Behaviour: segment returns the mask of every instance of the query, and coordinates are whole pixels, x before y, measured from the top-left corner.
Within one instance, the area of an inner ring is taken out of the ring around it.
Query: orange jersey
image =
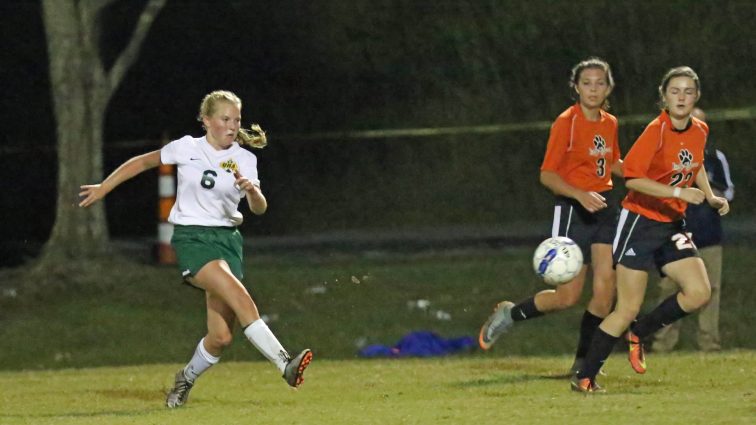
[[[647,178],[666,185],[683,188],[690,187],[695,181],[696,176],[704,161],[704,150],[709,131],[708,125],[692,116],[687,128],[681,131],[675,130],[667,112],[663,112],[649,124],[631,148],[624,160],[623,166],[625,179]],[[679,198],[661,198],[630,190],[621,204],[624,208],[653,220],[663,222],[669,222],[681,219],[688,204]]]
[[[552,125],[544,159],[540,171],[551,171],[556,173],[568,184],[584,191],[603,192],[612,189],[611,166],[620,159],[620,151],[618,143],[618,126],[616,117],[602,110],[598,121],[590,121],[586,119],[579,104],[575,104],[559,115]]]

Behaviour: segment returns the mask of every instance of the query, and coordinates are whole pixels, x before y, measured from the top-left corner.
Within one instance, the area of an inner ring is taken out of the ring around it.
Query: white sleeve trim
[[[727,187],[724,192],[724,196],[728,201],[732,201],[734,197],[734,185],[731,179],[729,164],[724,154],[720,150],[716,150],[716,154],[718,159],[722,165],[723,170]]]

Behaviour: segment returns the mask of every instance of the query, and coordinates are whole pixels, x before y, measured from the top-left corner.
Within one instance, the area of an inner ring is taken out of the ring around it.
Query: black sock
[[[631,325],[631,329],[641,340],[651,335],[663,327],[668,325],[690,314],[682,310],[677,300],[677,292],[666,299],[658,306],[648,314],[641,317]]]
[[[539,311],[538,311],[535,305],[534,297],[531,297],[515,305],[511,310],[511,316],[514,322],[527,320],[542,316],[545,314]]]
[[[582,318],[580,326],[579,340],[576,352],[575,359],[583,359],[586,355],[591,344],[591,341],[598,327],[603,320],[603,318],[594,315],[587,310],[586,310]]]
[[[582,369],[578,371],[577,375],[578,379],[590,378],[593,381],[606,360],[611,353],[614,346],[619,338],[608,334],[599,327],[597,327],[592,339],[591,345],[585,357]]]

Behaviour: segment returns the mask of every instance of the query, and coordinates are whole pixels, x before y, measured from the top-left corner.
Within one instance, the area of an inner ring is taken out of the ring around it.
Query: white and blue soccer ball
[[[555,286],[570,282],[580,271],[583,264],[583,256],[580,248],[574,241],[566,237],[561,237],[546,238],[536,249],[533,258],[533,265],[535,273],[544,280],[545,283]]]

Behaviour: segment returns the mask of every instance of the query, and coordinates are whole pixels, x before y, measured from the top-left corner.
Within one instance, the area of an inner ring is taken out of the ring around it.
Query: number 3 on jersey
[[[200,183],[203,188],[208,189],[212,189],[215,185],[215,181],[214,177],[217,177],[217,173],[215,171],[211,170],[207,170],[203,172],[203,176]]]
[[[596,161],[597,168],[596,173],[598,177],[604,177],[606,173],[606,169],[605,165],[606,163],[606,159],[602,157],[603,158],[598,158]]]

